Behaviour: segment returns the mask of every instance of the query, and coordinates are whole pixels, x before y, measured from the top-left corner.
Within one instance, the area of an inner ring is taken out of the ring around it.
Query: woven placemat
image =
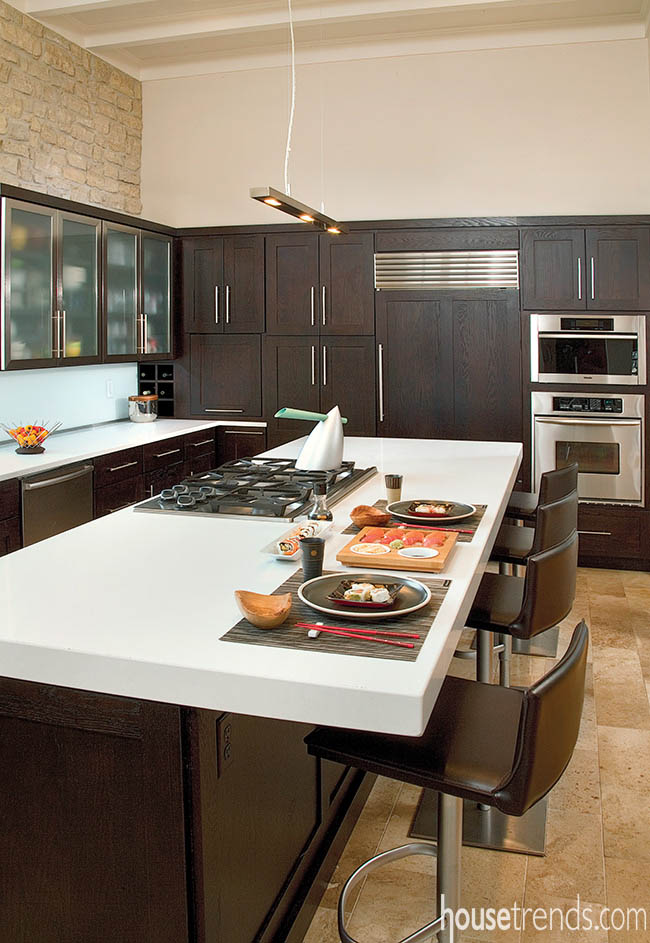
[[[439,529],[452,530],[458,532],[458,542],[471,542],[476,531],[486,511],[487,505],[475,505],[477,511],[472,516],[456,523],[441,523]],[[341,532],[352,535],[358,533],[361,529],[352,523]],[[385,511],[387,504],[387,500],[383,499],[375,502],[374,507]],[[399,526],[405,523],[393,517],[388,526]],[[434,523],[423,524],[422,527],[437,527]],[[470,533],[463,533],[463,531],[470,531]]]
[[[440,579],[417,579],[431,590],[431,600],[427,606],[413,613],[393,619],[385,619],[364,623],[318,612],[305,604],[297,597],[297,589],[305,580],[300,569],[274,591],[273,595],[291,592],[293,596],[292,611],[284,624],[274,630],[261,630],[243,618],[221,637],[221,641],[255,645],[387,659],[411,662],[416,660],[449,587],[451,581]],[[414,649],[402,648],[322,633],[317,639],[308,638],[308,629],[297,626],[296,622],[314,622],[318,621],[352,630],[361,627],[371,627],[386,630],[418,633],[421,638],[403,640],[413,643]]]

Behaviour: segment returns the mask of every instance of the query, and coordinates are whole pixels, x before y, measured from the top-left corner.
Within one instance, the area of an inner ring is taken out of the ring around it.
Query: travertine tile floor
[[[561,626],[559,654],[565,649],[574,625],[583,617],[590,627],[591,643],[582,727],[572,762],[550,797],[547,827],[547,855],[542,858],[463,847],[463,907],[511,907],[515,901],[525,907],[574,906],[576,895],[595,912],[601,907],[645,907],[650,912],[650,573],[580,569],[574,610]],[[356,899],[347,929],[361,943],[393,943],[433,918],[435,859],[417,856],[380,870],[367,880]],[[357,865],[373,854],[405,842],[420,790],[381,778],[376,783],[346,847],[303,943],[338,943],[336,908],[340,885]],[[465,932],[463,941],[483,940],[498,943],[569,940],[575,943],[624,943],[650,940],[650,918],[647,931],[536,932],[532,927],[525,932]],[[513,684],[528,685],[552,666],[552,661],[535,657],[513,656]],[[454,660],[452,672],[469,676],[474,669],[472,662]]]

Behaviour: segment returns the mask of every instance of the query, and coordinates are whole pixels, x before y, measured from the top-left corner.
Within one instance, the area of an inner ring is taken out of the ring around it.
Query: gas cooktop
[[[378,472],[375,466],[361,470],[351,462],[344,462],[339,469],[325,472],[299,470],[295,468],[295,460],[276,458],[241,458],[224,464],[213,470],[184,479],[167,489],[163,489],[159,495],[138,505],[135,510],[140,511],[219,515],[224,517],[292,520],[308,512],[313,503],[313,483],[326,482],[328,503],[333,503]]]

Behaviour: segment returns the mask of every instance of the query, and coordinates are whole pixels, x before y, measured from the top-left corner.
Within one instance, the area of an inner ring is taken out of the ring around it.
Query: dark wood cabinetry
[[[530,310],[642,310],[650,307],[650,226],[617,227],[590,227],[586,229],[554,228],[522,231],[522,262],[521,266],[523,307]]]
[[[317,334],[319,310],[318,292],[319,282],[319,243],[317,234],[311,232],[266,236],[266,326],[269,334]]]
[[[99,456],[94,459],[94,478],[95,488],[100,488],[142,474],[144,468],[142,447],[136,447]]]
[[[19,515],[14,517],[0,521],[0,557],[17,550],[22,546],[21,532],[21,521]]]
[[[608,566],[612,560],[623,561],[648,556],[644,534],[645,516],[638,508],[592,504],[580,504],[578,515],[579,549],[580,562],[588,564],[593,557],[606,561],[601,565]]]
[[[320,321],[319,328],[321,335],[374,335],[374,239],[372,233],[354,233],[347,235],[320,235]]]
[[[182,246],[184,330],[193,333],[259,333],[264,331],[264,236],[243,236],[205,237],[185,239]]]
[[[261,385],[261,337],[252,334],[234,335],[194,334],[190,340],[191,411],[193,415],[203,414],[215,419],[240,416],[260,416],[262,408]]]
[[[125,508],[143,500],[150,492],[145,486],[145,479],[141,474],[95,489],[95,517],[98,518]]]
[[[257,455],[267,449],[267,438],[266,429],[236,428],[228,428],[220,427],[217,431],[217,465],[230,461],[234,461],[240,458]]]
[[[182,756],[180,734],[180,707],[108,696],[0,678],[0,722],[3,751],[0,780],[3,803],[3,872],[0,911],[3,939],[9,943],[98,943],[109,937],[127,943],[178,943],[188,938]]]
[[[375,370],[374,337],[340,337],[321,338],[321,387],[320,412],[327,412],[337,404],[340,408],[342,416],[347,417],[346,434],[353,436],[375,436]]]

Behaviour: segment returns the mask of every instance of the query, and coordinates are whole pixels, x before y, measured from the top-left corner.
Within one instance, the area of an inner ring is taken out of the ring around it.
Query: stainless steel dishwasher
[[[93,464],[83,464],[73,466],[68,466],[25,478],[22,483],[22,504],[23,546],[27,546],[93,520]]]

